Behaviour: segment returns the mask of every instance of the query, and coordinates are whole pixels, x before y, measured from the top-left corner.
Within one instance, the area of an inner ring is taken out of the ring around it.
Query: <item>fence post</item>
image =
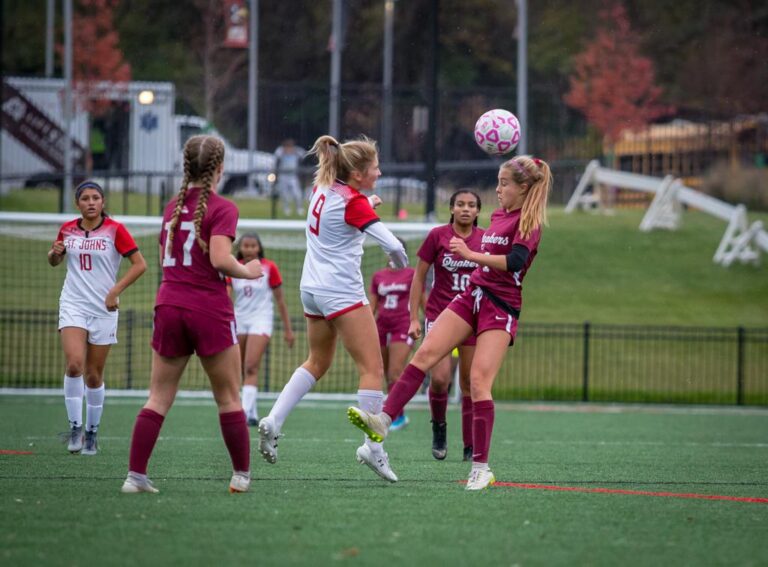
[[[582,401],[589,401],[589,365],[590,343],[590,330],[591,326],[589,321],[585,321],[583,328],[583,366],[582,373],[583,377],[582,396]]]
[[[135,310],[131,309],[126,311],[126,336],[127,334],[126,343],[126,365],[125,369],[126,375],[126,389],[132,389],[132,366],[134,319]]]
[[[737,405],[744,405],[744,354],[745,332],[744,327],[737,327],[737,391],[736,395],[737,401]]]

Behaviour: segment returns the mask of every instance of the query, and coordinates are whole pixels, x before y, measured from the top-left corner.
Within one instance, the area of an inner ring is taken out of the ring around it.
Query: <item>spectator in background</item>
[[[298,174],[299,164],[306,154],[306,150],[296,145],[293,139],[286,138],[275,152],[275,161],[276,187],[282,201],[285,216],[291,216],[291,206],[293,202],[296,215],[300,216],[304,215],[302,190]]]

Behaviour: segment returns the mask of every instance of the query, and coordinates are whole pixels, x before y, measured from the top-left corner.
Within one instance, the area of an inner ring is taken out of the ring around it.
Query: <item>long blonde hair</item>
[[[171,250],[175,231],[191,181],[198,181],[203,183],[194,214],[194,223],[196,239],[199,245],[205,253],[208,249],[208,245],[201,237],[201,224],[207,210],[207,203],[217,169],[223,163],[225,148],[222,140],[214,136],[204,135],[197,135],[188,139],[184,147],[183,155],[184,163],[184,175],[181,187],[177,196],[176,203],[170,222],[167,238],[167,249]]]
[[[527,239],[533,231],[543,224],[547,224],[546,207],[553,180],[549,165],[543,160],[522,154],[504,162],[500,167],[511,172],[513,181],[522,188],[523,203],[519,231]]]
[[[318,138],[309,152],[318,156],[318,164],[313,183],[317,186],[331,186],[336,178],[346,183],[353,171],[364,172],[377,159],[378,151],[375,141],[364,136],[356,140],[340,143],[330,135],[323,135]]]

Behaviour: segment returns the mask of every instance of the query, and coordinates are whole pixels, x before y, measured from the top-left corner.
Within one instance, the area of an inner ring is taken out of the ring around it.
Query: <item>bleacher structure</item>
[[[653,198],[639,226],[640,230],[646,232],[659,228],[675,230],[679,227],[684,206],[707,213],[726,222],[727,227],[714,255],[713,262],[728,268],[736,259],[742,263],[757,263],[762,252],[768,252],[768,235],[761,221],[748,222],[746,208],[743,204],[733,205],[685,186],[682,181],[671,176],[660,178],[614,170],[602,167],[597,160],[592,160],[588,165],[566,207],[565,212],[570,213],[579,208],[601,208],[603,204],[595,188],[600,185],[652,194]]]

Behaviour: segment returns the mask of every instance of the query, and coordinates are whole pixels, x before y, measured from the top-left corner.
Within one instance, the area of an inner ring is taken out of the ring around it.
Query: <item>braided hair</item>
[[[198,244],[204,252],[208,252],[208,246],[201,236],[201,224],[207,210],[207,203],[216,173],[223,162],[225,149],[222,141],[217,137],[205,135],[198,135],[188,139],[184,147],[183,157],[184,161],[184,175],[181,187],[177,196],[176,203],[170,222],[166,244],[167,250],[171,250],[174,236],[187,194],[191,182],[200,182],[202,186],[194,214],[194,220],[195,234]]]

